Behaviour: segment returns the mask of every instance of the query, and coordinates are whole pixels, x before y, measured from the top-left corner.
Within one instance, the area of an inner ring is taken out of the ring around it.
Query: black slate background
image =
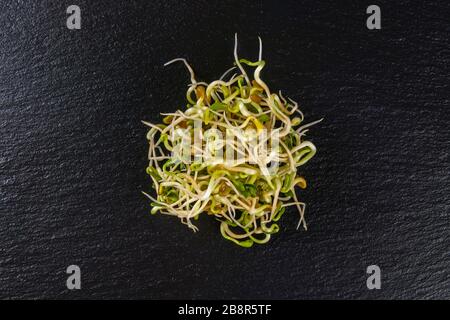
[[[281,2],[241,1],[75,1],[82,8],[82,30],[72,32],[65,27],[66,9],[72,1],[9,1],[0,9],[0,126],[1,130],[0,185],[0,298],[143,298],[150,299],[191,298],[286,298],[293,299],[316,298],[362,299],[395,298],[450,298],[449,213],[450,209],[449,23],[450,6],[447,1],[376,1],[382,11],[382,31],[368,31],[365,24],[368,1],[285,1]],[[258,48],[257,35],[264,39],[264,57],[268,64],[263,75],[270,85],[299,101],[308,120],[326,119],[309,132],[319,151],[316,157],[302,169],[310,185],[302,198],[307,204],[308,231],[296,231],[297,213],[285,214],[281,231],[269,245],[243,249],[223,240],[214,221],[199,220],[200,232],[195,234],[169,216],[149,216],[149,205],[139,192],[150,188],[145,173],[147,146],[141,119],[157,121],[159,112],[172,111],[184,106],[184,91],[189,78],[181,64],[163,68],[161,64],[175,57],[187,57],[201,78],[210,82],[232,64],[233,32],[239,32],[241,56],[256,58]],[[82,267],[82,290],[67,291],[65,268],[72,263]],[[366,289],[366,266],[377,263],[382,269],[382,289],[370,291]]]

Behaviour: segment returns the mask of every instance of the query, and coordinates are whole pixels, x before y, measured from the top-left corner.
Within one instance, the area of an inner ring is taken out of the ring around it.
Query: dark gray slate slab
[[[450,208],[449,49],[449,2],[376,1],[382,10],[382,31],[368,31],[365,25],[367,2],[317,1],[250,2],[240,1],[76,1],[82,10],[82,30],[70,32],[65,25],[67,1],[15,1],[3,5],[0,14],[0,124],[1,136],[0,171],[0,297],[5,298],[330,298],[450,298],[449,214]],[[311,130],[310,137],[320,149],[315,159],[301,169],[310,184],[302,199],[307,203],[308,232],[294,230],[299,216],[293,211],[283,217],[282,230],[270,244],[245,250],[221,239],[216,222],[201,218],[197,234],[167,216],[149,216],[149,205],[139,192],[150,188],[145,172],[147,147],[141,119],[158,121],[158,113],[184,107],[184,91],[189,77],[180,64],[164,69],[162,63],[180,55],[189,59],[201,79],[211,81],[232,65],[233,32],[239,32],[241,56],[256,58],[258,34],[264,39],[264,56],[268,63],[263,75],[270,85],[299,101],[308,120],[326,119]],[[74,263],[82,269],[82,291],[67,291],[65,268]],[[369,291],[366,287],[366,266],[378,264],[382,271],[382,290]]]

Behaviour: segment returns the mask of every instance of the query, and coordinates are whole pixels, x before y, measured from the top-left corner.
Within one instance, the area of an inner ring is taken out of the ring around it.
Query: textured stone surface
[[[365,8],[370,3],[306,1],[285,1],[281,4],[252,1],[178,1],[76,1],[82,11],[82,31],[69,31],[65,26],[65,9],[71,2],[56,1],[14,1],[4,5],[0,12],[0,119],[1,141],[0,166],[0,298],[416,298],[450,298],[449,255],[450,170],[448,1],[417,4],[407,1],[376,2],[382,9],[382,31],[367,31]],[[176,110],[184,105],[183,96],[188,77],[181,64],[163,68],[164,61],[181,56],[188,58],[201,78],[210,81],[232,64],[233,32],[239,32],[241,56],[256,58],[258,34],[264,39],[264,56],[268,63],[263,75],[270,85],[299,101],[308,120],[326,119],[309,132],[320,152],[302,171],[310,183],[302,198],[307,204],[308,232],[296,231],[297,213],[285,214],[281,231],[270,244],[245,250],[221,239],[216,222],[201,218],[196,235],[170,217],[149,215],[149,205],[139,192],[150,188],[145,173],[147,145],[141,119],[157,121],[159,112]],[[82,269],[82,290],[72,293],[65,288],[65,267],[77,263]],[[365,268],[374,263],[382,269],[382,290],[367,291]]]

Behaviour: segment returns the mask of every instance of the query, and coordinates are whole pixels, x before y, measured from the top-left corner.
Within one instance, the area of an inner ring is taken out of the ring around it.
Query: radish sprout
[[[312,142],[304,140],[308,128],[321,120],[303,125],[303,114],[299,109],[297,103],[271,91],[260,75],[266,63],[262,58],[262,42],[259,37],[259,54],[256,62],[238,58],[236,34],[234,50],[235,66],[227,70],[219,79],[210,83],[198,82],[192,68],[184,58],[175,58],[164,65],[182,61],[189,71],[191,81],[186,93],[187,109],[165,114],[161,124],[143,123],[149,127],[147,138],[149,142],[149,164],[146,171],[151,179],[156,196],[143,192],[151,201],[151,214],[160,213],[175,216],[195,232],[199,229],[192,223],[203,213],[213,217],[220,222],[220,231],[223,237],[243,247],[250,247],[255,243],[260,244],[268,242],[273,234],[280,230],[278,222],[288,206],[296,206],[300,216],[298,227],[302,225],[306,229],[304,214],[306,204],[298,200],[297,189],[306,189],[306,179],[298,174],[297,170],[315,155],[317,149]],[[245,69],[254,68],[252,79]],[[230,76],[232,71],[238,72]]]

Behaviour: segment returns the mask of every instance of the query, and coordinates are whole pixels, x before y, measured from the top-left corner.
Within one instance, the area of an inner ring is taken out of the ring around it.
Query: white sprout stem
[[[174,59],[169,61],[164,64],[164,66],[167,66],[175,62],[180,61],[184,63],[190,74],[191,78],[191,83],[193,84],[197,83],[196,79],[195,78],[195,74],[192,68],[189,64],[186,59],[182,58],[176,58]]]

